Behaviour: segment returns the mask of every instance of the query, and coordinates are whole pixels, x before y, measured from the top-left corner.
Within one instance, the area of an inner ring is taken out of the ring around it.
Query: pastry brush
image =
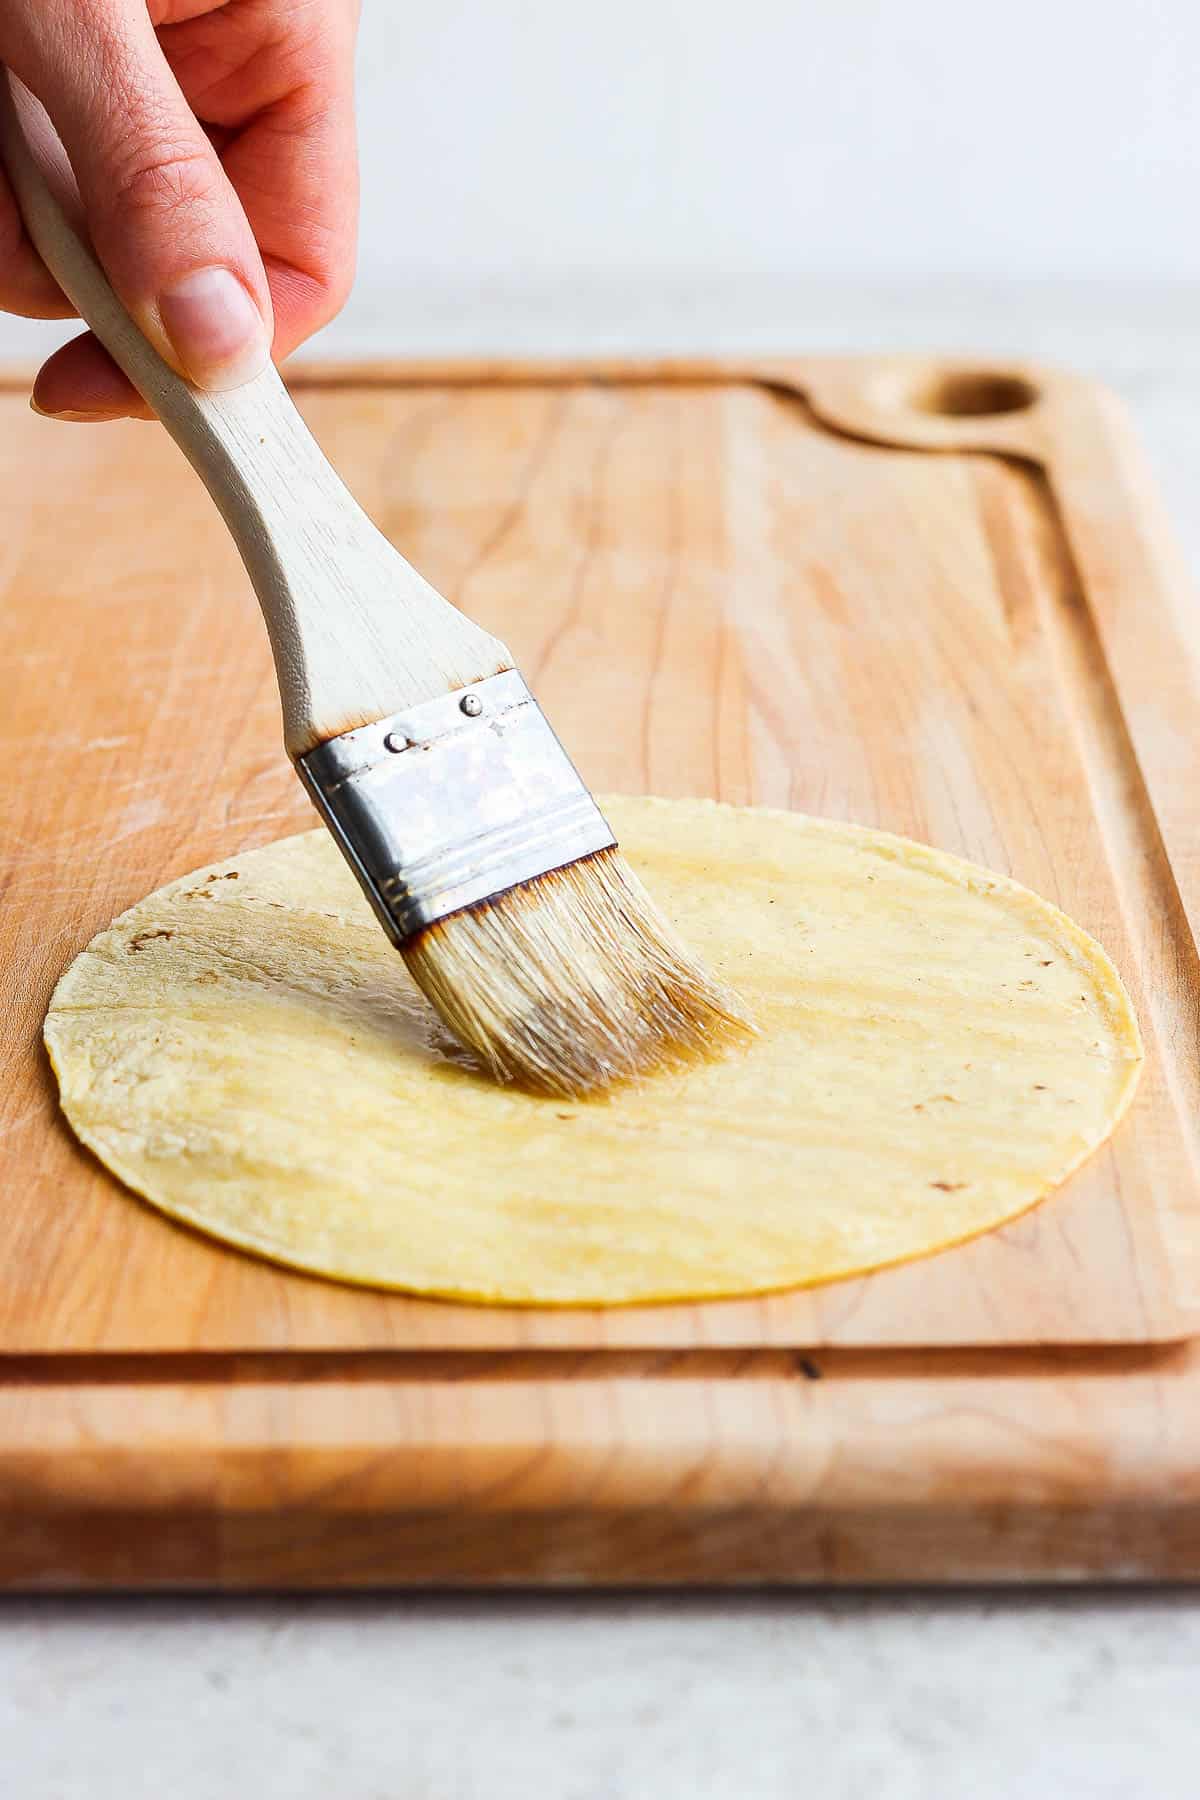
[[[0,71],[0,143],[30,238],[68,297],[174,438],[209,489],[240,551],[269,629],[281,698],[286,748],[308,792],[416,982],[453,1033],[500,1079],[572,1096],[704,1051],[749,1028],[740,1005],[685,947],[622,857],[607,823],[501,643],[459,612],[406,562],[369,520],[319,451],[273,367],[232,392],[199,393],[163,361],[123,308],[89,247],[70,166],[43,110],[12,75]]]

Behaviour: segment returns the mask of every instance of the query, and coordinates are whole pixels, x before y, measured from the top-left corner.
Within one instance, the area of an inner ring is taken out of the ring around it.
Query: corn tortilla
[[[1142,1046],[1127,995],[1104,950],[1057,909],[1012,881],[926,847],[861,827],[711,802],[621,798],[603,803],[627,854],[686,938],[748,1003],[760,1035],[727,1055],[578,1103],[498,1087],[470,1066],[410,982],[326,833],[313,830],[200,871],[150,894],[94,939],[59,980],[44,1032],[72,1129],[125,1183],[165,1212],[238,1247],[326,1277],[484,1303],[601,1305],[735,1295],[824,1282],[936,1251],[1014,1218],[1046,1195],[1110,1134],[1136,1086]]]

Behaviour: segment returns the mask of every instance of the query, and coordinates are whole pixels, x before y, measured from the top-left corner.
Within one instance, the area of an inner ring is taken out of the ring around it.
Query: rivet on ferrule
[[[443,917],[616,843],[610,828],[517,671],[511,669],[331,739],[297,761],[297,769],[386,930],[397,945]],[[484,727],[464,726],[486,712]]]

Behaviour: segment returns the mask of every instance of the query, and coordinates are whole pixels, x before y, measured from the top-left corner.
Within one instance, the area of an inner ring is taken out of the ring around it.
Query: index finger
[[[158,38],[184,95],[207,128],[252,229],[268,275],[275,315],[275,355],[280,358],[332,316],[344,301],[353,278],[357,235],[358,185],[354,101],[354,50],[357,7],[344,0],[309,10],[278,4],[246,16],[235,41],[229,36],[232,23],[216,12],[161,27]]]

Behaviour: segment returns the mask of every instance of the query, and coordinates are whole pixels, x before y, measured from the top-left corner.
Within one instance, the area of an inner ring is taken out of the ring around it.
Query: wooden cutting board
[[[421,1580],[879,1579],[974,1575],[1191,1572],[1200,1562],[1194,1496],[1200,1489],[1200,1367],[1188,1346],[1200,1309],[1195,810],[1200,629],[1141,462],[1111,401],[1081,381],[1034,370],[875,359],[660,367],[379,367],[307,371],[296,393],[319,438],[379,523],[450,596],[509,640],[593,787],[762,802],[878,824],[1012,873],[1061,905],[1107,944],[1136,998],[1149,1053],[1139,1098],[1111,1146],[1026,1220],[966,1247],[875,1277],[767,1300],[599,1313],[472,1309],[341,1289],[221,1249],[159,1217],[79,1150],[58,1118],[38,1035],[52,982],[96,929],[159,882],[303,826],[311,816],[281,752],[270,658],[246,581],[196,481],[155,430],[136,424],[73,432],[31,417],[18,379],[0,393],[4,880],[0,954],[9,1027],[0,1050],[0,1578],[12,1584]]]
[[[19,387],[0,395],[4,564],[4,841],[11,845],[0,957],[17,1022],[0,1051],[6,1207],[0,1215],[0,1345],[25,1352],[318,1349],[970,1344],[1171,1340],[1188,1332],[1196,1312],[1200,1198],[1191,1159],[1200,1111],[1194,1046],[1195,954],[1184,916],[1200,889],[1190,810],[1198,757],[1191,728],[1196,682],[1173,614],[1173,577],[1127,441],[1103,397],[1064,378],[973,375],[905,363],[808,363],[755,371],[373,370],[302,377],[298,395],[321,441],[382,526],[449,596],[506,636],[593,787],[780,805],[886,827],[1011,873],[1063,907],[1106,944],[1129,984],[1146,1030],[1149,1061],[1131,1117],[1050,1206],[964,1249],[868,1279],[751,1302],[566,1313],[468,1308],[342,1288],[253,1261],[169,1223],[118,1186],[63,1129],[38,1038],[53,981],[95,931],[160,882],[313,822],[280,746],[276,693],[264,632],[244,576],[206,494],[163,435],[138,423],[74,432],[31,416]],[[940,454],[880,447],[883,437],[939,447]]]

